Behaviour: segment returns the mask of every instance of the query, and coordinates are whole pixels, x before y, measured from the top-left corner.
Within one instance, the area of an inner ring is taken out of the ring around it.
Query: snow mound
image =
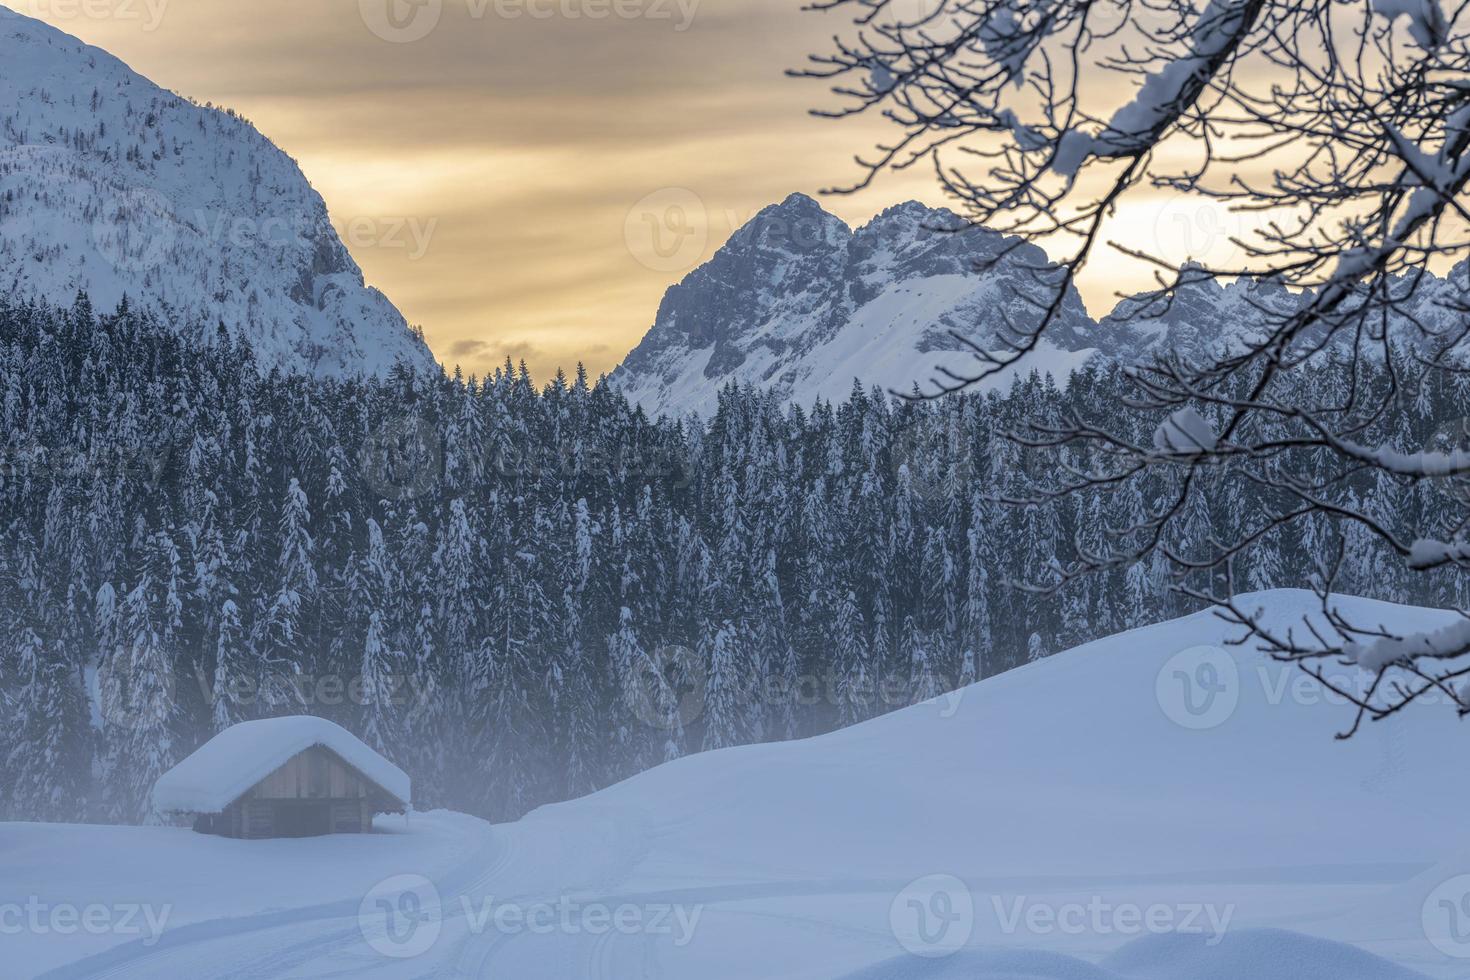
[[[304,715],[244,722],[226,729],[161,777],[153,789],[153,802],[160,812],[218,814],[265,777],[299,753],[318,745],[329,749],[407,806],[411,801],[411,781],[407,775],[345,729],[324,719]]]
[[[1348,703],[1305,675],[1240,641],[1243,631],[1208,611],[1107,637],[857,726],[799,742],[749,746],[678,759],[585,799],[538,810],[519,825],[525,833],[565,840],[610,824],[636,827],[640,845],[619,890],[626,895],[672,889],[709,903],[696,942],[662,956],[669,976],[764,976],[821,980],[887,964],[874,977],[1020,976],[1189,980],[1315,976],[1292,966],[1285,973],[1254,969],[1259,958],[1332,952],[1320,977],[1404,977],[1340,949],[1250,932],[1286,926],[1301,934],[1355,946],[1436,978],[1452,976],[1426,967],[1447,962],[1426,938],[1420,920],[1424,893],[1464,870],[1445,865],[1470,805],[1470,783],[1443,776],[1457,766],[1465,728],[1448,706],[1428,705],[1338,741],[1354,715]],[[950,965],[892,959],[905,950],[890,926],[895,899],[933,875],[960,882],[973,899],[972,931]],[[1061,916],[1099,903],[1114,909],[1164,909],[1174,917],[1165,934],[1228,915],[1228,943],[1196,949],[1187,939],[1144,942],[1116,963],[1102,960],[1150,934],[1109,919],[1076,932],[1008,927],[1009,917],[1044,910]],[[1430,632],[1460,620],[1458,614],[1341,596],[1333,604],[1350,622]],[[1311,592],[1282,589],[1236,597],[1274,630],[1328,627]],[[1097,966],[1101,974],[1066,960],[1009,961],[983,958],[1002,951],[1060,955]],[[1327,675],[1339,686],[1368,683],[1356,664],[1331,664]],[[814,920],[831,929],[830,943],[813,940]],[[1428,873],[1424,887],[1401,891],[1404,881]],[[858,929],[872,944],[852,943]]]
[[[1194,869],[1261,869],[1377,862],[1434,863],[1443,857],[1443,841],[1460,839],[1457,822],[1470,805],[1470,784],[1443,778],[1465,736],[1453,710],[1432,704],[1338,742],[1354,715],[1345,701],[1289,665],[1277,663],[1240,640],[1243,630],[1206,611],[1094,641],[933,700],[827,735],[798,742],[750,746],[684,758],[657,768],[587,798],[537,812],[615,805],[658,815],[654,830],[685,857],[704,852],[715,863],[815,876],[843,870],[859,852],[870,875],[900,878],[940,870],[963,877],[1171,874]],[[1352,622],[1414,632],[1439,629],[1460,620],[1458,614],[1343,596],[1333,603]],[[1240,595],[1236,601],[1282,633],[1308,616],[1318,629],[1327,629],[1316,596],[1302,589]],[[1368,683],[1355,665],[1328,665],[1328,676],[1341,685]],[[1399,827],[1400,832],[1364,840],[1363,827]]]

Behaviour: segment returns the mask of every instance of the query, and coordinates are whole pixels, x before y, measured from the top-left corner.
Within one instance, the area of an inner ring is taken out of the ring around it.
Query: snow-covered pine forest
[[[542,388],[510,365],[486,379],[414,375],[343,381],[261,372],[241,341],[194,349],[166,326],[129,310],[98,316],[82,297],[69,311],[0,304],[0,419],[6,438],[0,484],[1,697],[9,724],[0,734],[0,819],[151,821],[145,794],[158,775],[229,723],[270,714],[317,713],[345,725],[411,772],[418,807],[446,806],[499,819],[593,790],[672,757],[709,748],[826,732],[1102,635],[1186,612],[1162,564],[1111,569],[1054,596],[1013,586],[1045,582],[1081,548],[1096,550],[1109,529],[1135,526],[1176,473],[1154,466],[1108,493],[1064,496],[1040,506],[1007,506],[1069,462],[1002,437],[1027,420],[1072,413],[1150,438],[1151,421],[1123,405],[1128,385],[1119,367],[1091,366],[1062,388],[1034,375],[1007,392],[915,404],[855,387],[848,402],[801,411],[749,390],[726,389],[707,423],[651,420],[606,385],[559,377]],[[1305,520],[1261,541],[1210,584],[1243,590],[1309,582],[1338,544],[1325,525]],[[1470,603],[1452,577],[1408,573],[1367,535],[1343,542],[1339,590],[1431,605]],[[1413,449],[1446,433],[1437,421],[1470,413],[1470,392],[1431,382],[1401,387],[1407,401],[1384,440]],[[1233,540],[1245,510],[1224,466],[1198,481],[1181,541]],[[1423,524],[1438,490],[1424,483],[1361,488],[1387,526]],[[1342,372],[1303,370],[1304,397],[1324,400]],[[1278,462],[1308,476],[1321,458],[1305,454]]]

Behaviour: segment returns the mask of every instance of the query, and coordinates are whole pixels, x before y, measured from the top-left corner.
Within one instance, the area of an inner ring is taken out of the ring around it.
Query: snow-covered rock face
[[[154,85],[109,54],[0,6],[0,289],[66,306],[82,290],[98,309],[111,310],[126,295],[131,304],[158,310],[195,338],[212,341],[220,324],[252,341],[262,366],[337,375],[382,372],[400,360],[422,370],[438,370],[430,351],[387,298],[370,286],[331,226],[324,203],[291,159],[246,122],[232,114],[194,104]]]
[[[857,378],[863,385],[908,392],[916,383],[929,392],[940,365],[964,376],[980,366],[953,331],[994,352],[1004,351],[1007,323],[1032,327],[1038,314],[1034,299],[1051,297],[1037,282],[1051,267],[1042,249],[967,223],[953,213],[910,202],[889,209],[855,232],[803,195],[795,195],[759,214],[704,265],[668,291],[651,330],[612,376],[625,395],[653,414],[711,414],[720,389],[732,381],[770,390],[777,399],[810,406],[815,400],[844,401]],[[1044,340],[1014,368],[995,374],[983,387],[1007,387],[1017,373],[1039,370],[1060,379],[1098,355],[1133,364],[1164,354],[1199,361],[1224,352],[1239,352],[1245,339],[1261,336],[1268,320],[1296,309],[1308,296],[1274,279],[1218,281],[1187,269],[1168,303],[1144,296],[1124,300],[1095,322],[1072,290]],[[1457,311],[1470,281],[1470,266],[1461,266],[1443,280],[1426,272],[1403,307],[1416,323],[1450,338],[1463,316]],[[1398,335],[1429,342],[1405,317]],[[1297,344],[1304,351],[1320,338],[1309,332]],[[1395,288],[1408,298],[1412,284],[1402,279]],[[1000,250],[1009,250],[999,263],[983,268]]]
[[[1047,261],[1040,249],[967,224],[952,213],[911,202],[888,209],[855,232],[804,195],[793,195],[781,204],[766,209],[733,236],[711,261],[668,290],[652,329],[612,376],[625,394],[651,412],[709,412],[721,387],[734,380],[770,389],[779,397],[810,405],[815,399],[842,400],[858,378],[865,384],[905,389],[932,376],[936,363],[971,371],[975,360],[950,329],[982,342],[1004,328],[1007,315],[1026,323],[1034,313],[1024,297],[1037,291],[1030,268]],[[1035,365],[1062,374],[1086,360],[1100,338],[1074,290]],[[1013,249],[995,268],[981,274],[976,265],[1007,248]]]
[[[1289,291],[1279,280],[1238,280],[1226,283],[1207,277],[1196,267],[1185,266],[1182,284],[1167,301],[1141,298],[1125,299],[1100,323],[1102,333],[1119,338],[1114,351],[1137,361],[1152,351],[1168,351],[1198,361],[1223,352],[1239,352],[1241,341],[1250,335],[1249,325],[1262,323],[1262,309],[1277,314],[1288,313],[1303,301],[1302,293]]]

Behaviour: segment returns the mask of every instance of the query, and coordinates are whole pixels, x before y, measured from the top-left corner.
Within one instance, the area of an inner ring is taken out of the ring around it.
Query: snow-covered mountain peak
[[[800,192],[789,195],[782,203],[767,206],[732,236],[731,242],[741,241],[756,234],[769,242],[773,234],[778,238],[794,224],[805,223],[810,226],[805,230],[819,234],[792,235],[799,245],[808,245],[828,234],[838,241],[850,237],[851,231],[843,221],[825,210],[816,200]],[[783,221],[788,227],[781,227]]]
[[[1034,308],[1027,297],[1035,288],[1034,269],[1046,265],[1042,250],[968,223],[953,213],[910,201],[890,207],[854,231],[806,195],[795,194],[760,212],[705,264],[667,292],[652,329],[612,376],[626,394],[650,411],[677,413],[712,411],[720,388],[733,381],[772,389],[778,397],[810,404],[817,399],[841,400],[857,378],[865,384],[905,389],[931,376],[937,363],[964,370],[973,365],[972,353],[950,331],[983,336],[1003,330],[1007,317],[1026,317]],[[1070,290],[1054,334],[1060,342],[1044,349],[1045,366],[1063,374],[1090,357],[1089,319],[1078,294]]]
[[[612,376],[627,396],[653,413],[709,415],[717,405],[719,390],[733,382],[770,390],[779,400],[811,405],[815,400],[842,401],[855,382],[903,392],[928,387],[943,367],[963,376],[978,369],[971,349],[955,335],[1000,352],[1016,327],[1031,328],[1060,274],[1041,247],[974,224],[952,212],[910,201],[888,208],[854,230],[799,193],[761,212],[706,264],[669,290],[649,333]],[[1195,360],[1242,349],[1245,340],[1260,337],[1268,322],[1297,310],[1309,294],[1277,277],[1214,279],[1198,265],[1185,264],[1178,287],[1164,300],[1152,292],[1126,298],[1095,322],[1074,289],[1069,289],[1043,341],[1012,369],[991,376],[984,387],[1007,387],[1017,374],[1039,370],[1060,380],[1098,355],[1130,364],[1173,355]],[[1397,281],[1404,297],[1402,335],[1433,346],[1456,336],[1470,263],[1441,278],[1425,271]],[[1304,353],[1323,338],[1309,331],[1299,342]]]
[[[156,86],[111,55],[37,20],[0,8],[0,290],[64,305],[82,290],[99,309],[111,309],[123,300],[158,312],[195,340],[209,342],[220,325],[251,340],[262,366],[338,375],[385,370],[400,361],[423,370],[438,370],[430,351],[384,295],[370,287],[333,228],[324,203],[289,157],[236,114],[198,105]]]

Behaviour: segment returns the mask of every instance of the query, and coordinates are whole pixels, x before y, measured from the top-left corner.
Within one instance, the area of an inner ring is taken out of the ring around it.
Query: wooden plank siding
[[[371,833],[374,813],[403,811],[401,804],[331,750],[319,745],[301,752],[268,775],[218,815],[197,821],[195,829],[228,837],[249,839],[310,836],[332,833]]]
[[[298,754],[251,789],[245,796],[249,799],[361,799],[371,795],[372,784],[327,748],[316,746]]]

